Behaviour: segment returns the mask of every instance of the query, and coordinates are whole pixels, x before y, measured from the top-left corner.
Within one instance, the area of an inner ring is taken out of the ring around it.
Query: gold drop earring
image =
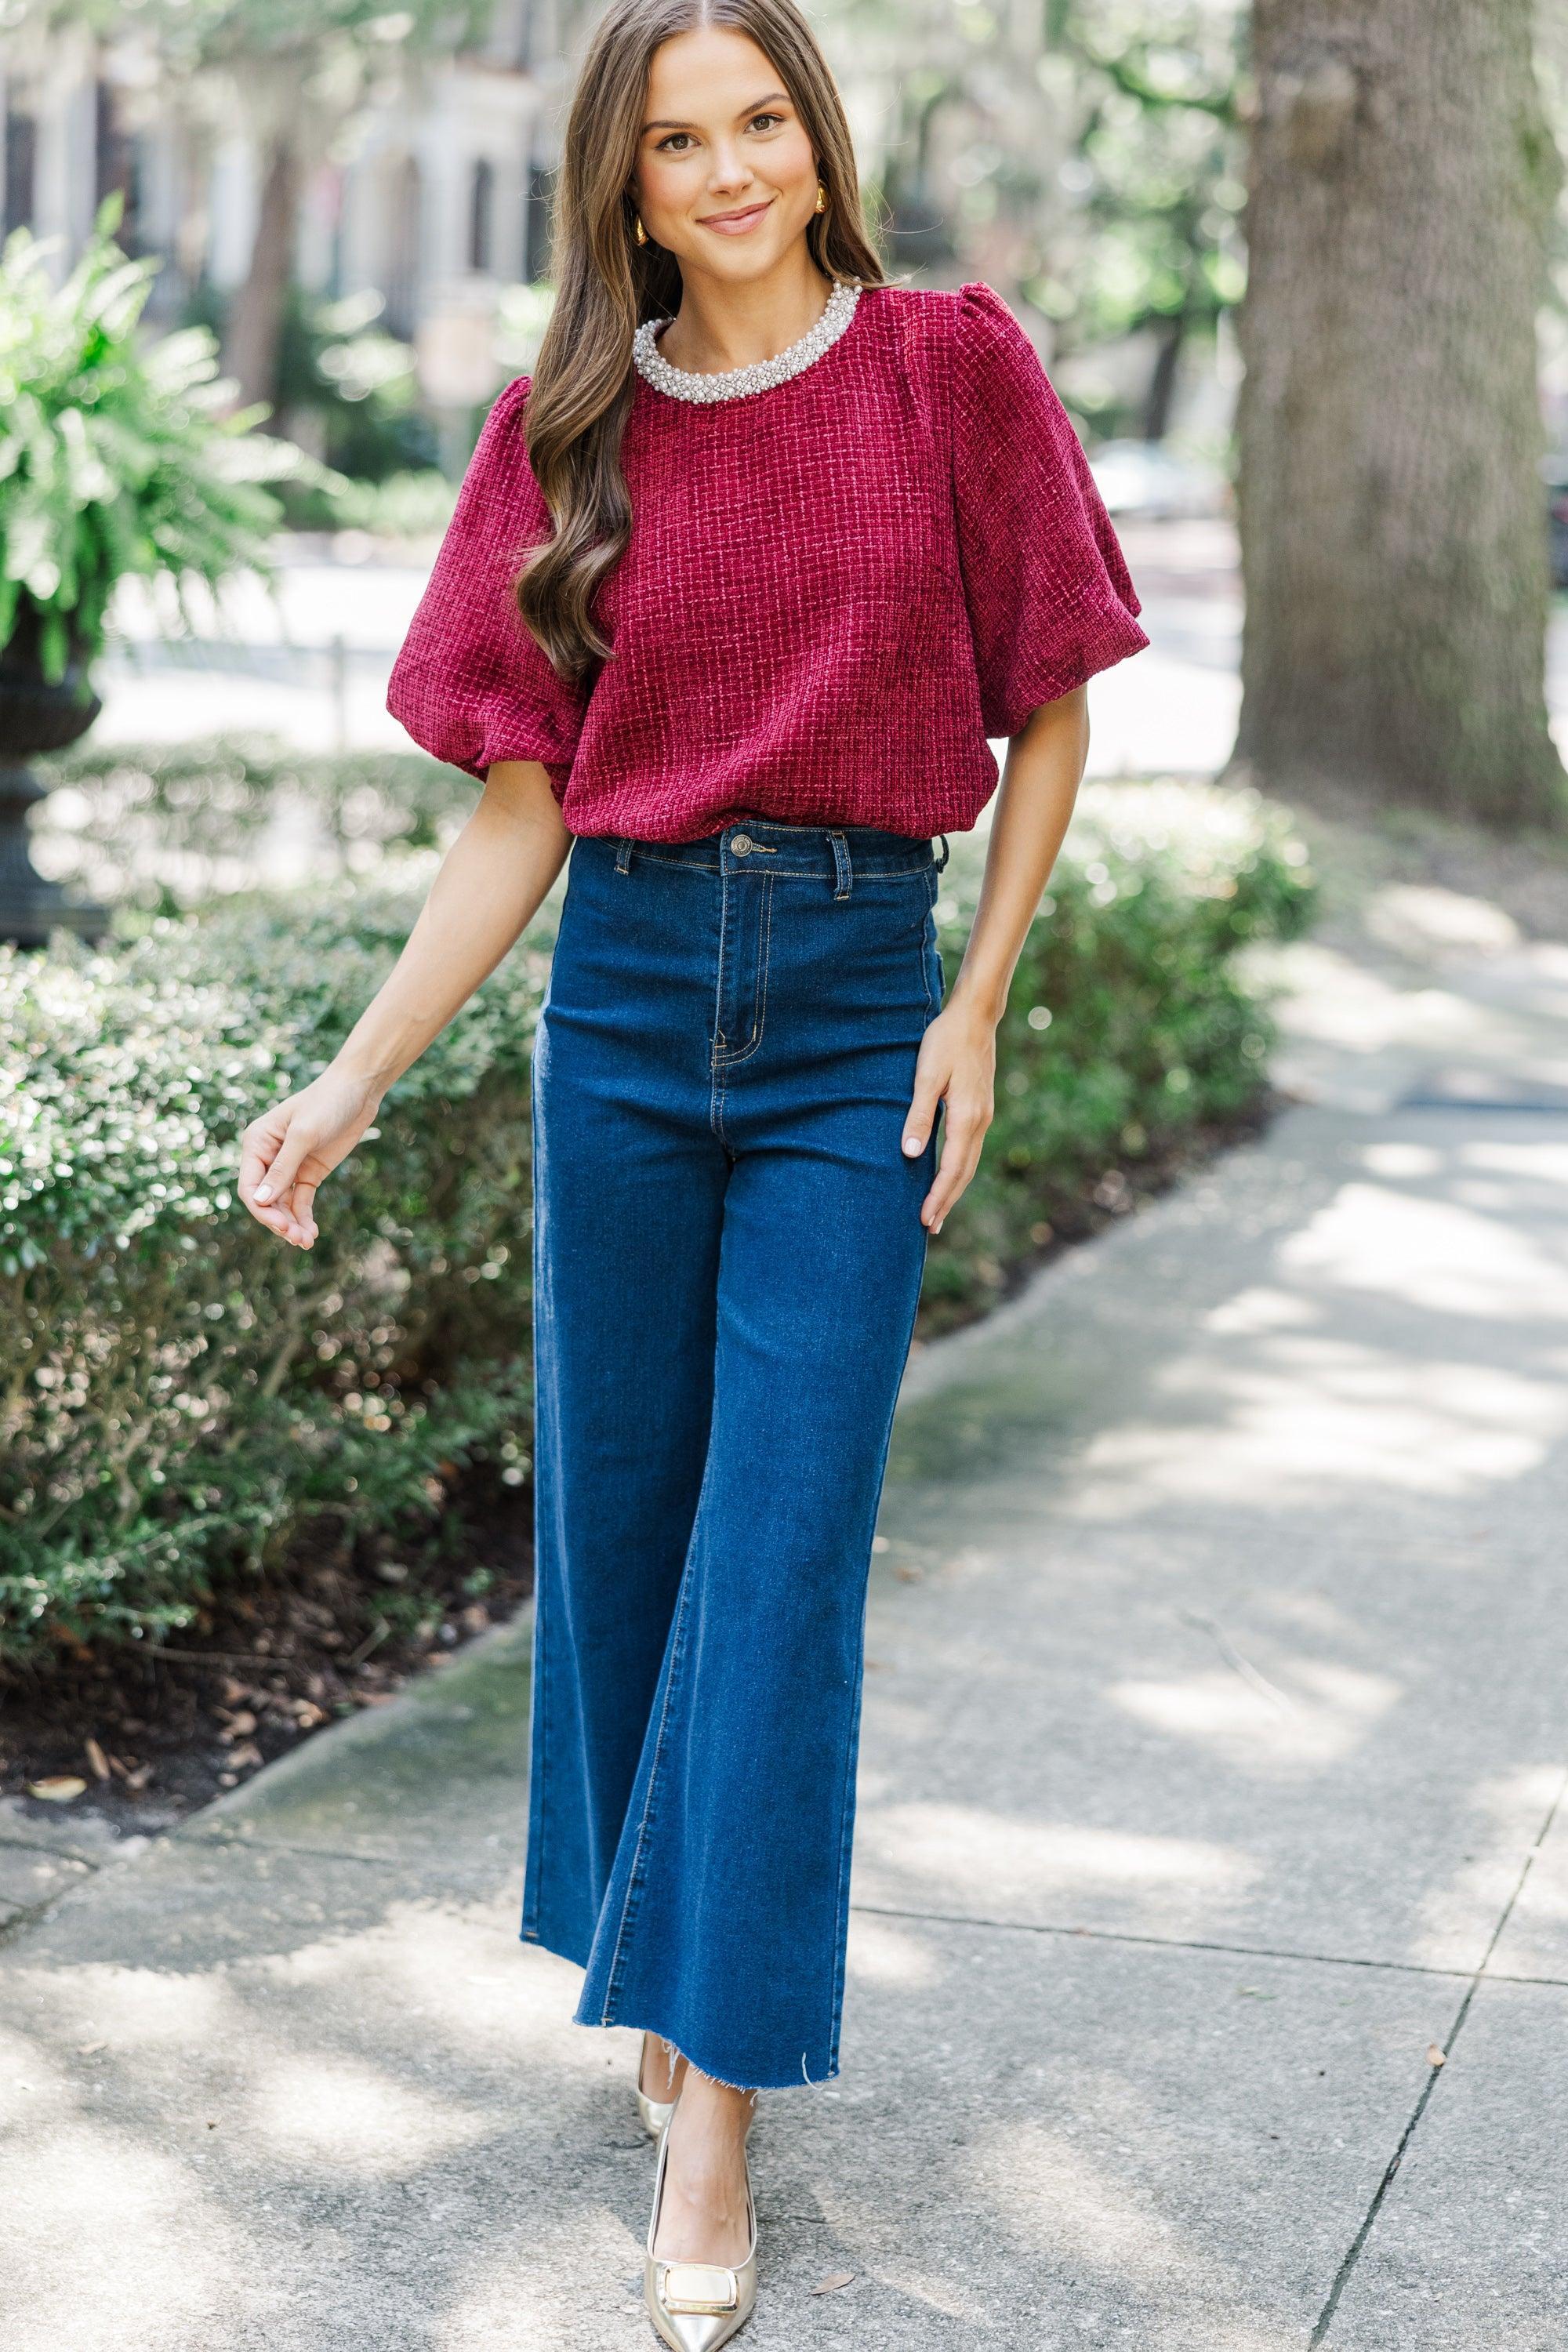
[[[825,214],[827,208],[827,194],[825,184],[818,181],[815,210],[817,215]]]
[[[634,240],[639,247],[646,246],[649,241],[639,214],[634,215]]]

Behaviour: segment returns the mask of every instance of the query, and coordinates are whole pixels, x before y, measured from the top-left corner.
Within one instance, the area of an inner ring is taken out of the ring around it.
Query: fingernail
[[[910,1133],[904,1136],[902,1145],[903,1150],[910,1155],[917,1154],[921,1149],[921,1139],[917,1135]]]
[[[933,1235],[939,1234],[942,1229],[942,1221],[939,1220],[931,1229]]]
[[[272,1198],[272,1188],[265,1182],[256,1188],[255,1198],[259,1202],[267,1202]]]

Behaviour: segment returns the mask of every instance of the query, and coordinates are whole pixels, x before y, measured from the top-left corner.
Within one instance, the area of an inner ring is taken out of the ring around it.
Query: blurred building
[[[385,325],[406,336],[453,283],[476,275],[507,281],[538,278],[545,267],[545,187],[557,154],[557,114],[564,79],[563,23],[572,0],[497,0],[489,36],[473,52],[421,65],[404,93],[358,110],[336,153],[321,158],[303,189],[296,275],[310,290],[333,297],[375,289],[386,297]],[[199,286],[227,290],[247,273],[259,200],[259,154],[245,131],[173,102],[144,43],[130,33],[108,44],[62,36],[41,53],[0,49],[4,226],[61,238],[65,254],[79,248],[103,198],[118,190],[125,205],[121,240],[132,253],[156,253],[165,258],[153,308],[174,314]]]

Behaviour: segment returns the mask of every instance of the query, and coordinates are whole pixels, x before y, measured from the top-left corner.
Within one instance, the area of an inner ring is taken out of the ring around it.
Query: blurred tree
[[[1146,440],[1161,441],[1168,431],[1183,352],[1192,334],[1213,331],[1222,313],[1240,299],[1246,279],[1238,218],[1244,199],[1239,116],[1246,16],[1234,0],[1047,0],[1047,38],[1078,66],[1073,85],[1082,113],[1073,157],[1058,176],[1080,198],[1089,233],[1050,279],[1029,290],[1041,309],[1069,322],[1079,346],[1142,331],[1151,335],[1154,353],[1142,414],[1130,421]]]
[[[1247,368],[1239,418],[1242,539],[1247,602],[1238,764],[1271,785],[1333,776],[1384,801],[1422,803],[1510,826],[1563,822],[1563,772],[1547,730],[1542,672],[1548,593],[1536,375],[1536,312],[1544,289],[1546,230],[1561,174],[1531,67],[1532,0],[1254,0],[1256,105],[1247,221],[1250,277],[1241,323]]]
[[[143,0],[132,19],[121,0],[13,0],[5,23],[45,33],[73,21],[105,41],[134,32],[156,64],[168,101],[207,128],[244,128],[256,152],[258,180],[257,215],[248,268],[228,308],[223,358],[245,404],[276,401],[302,184],[310,166],[329,153],[342,127],[367,101],[395,98],[430,59],[458,53],[481,37],[494,0]]]
[[[302,176],[310,163],[326,152],[334,134],[369,98],[389,98],[428,57],[452,54],[479,37],[490,13],[490,0],[405,0],[394,11],[382,0],[154,0],[147,10],[169,73],[215,77],[234,92],[257,149],[259,187],[257,220],[247,273],[229,309],[224,360],[245,401],[275,400],[292,272]]]
[[[887,89],[887,152],[871,175],[889,211],[885,241],[894,264],[988,277],[1012,300],[1050,320],[1056,358],[1143,333],[1151,340],[1147,389],[1132,404],[1110,388],[1098,400],[1079,380],[1074,404],[1100,426],[1163,437],[1184,345],[1240,298],[1244,278],[1238,218],[1244,199],[1238,98],[1246,0],[842,0],[837,15],[860,74]]]

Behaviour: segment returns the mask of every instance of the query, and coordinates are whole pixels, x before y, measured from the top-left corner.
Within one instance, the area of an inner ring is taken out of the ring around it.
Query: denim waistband
[[[683,866],[721,875],[752,872],[832,881],[837,895],[847,896],[855,879],[888,878],[945,867],[950,851],[946,836],[940,836],[940,855],[931,841],[867,826],[799,826],[763,818],[741,818],[718,834],[688,842],[643,840],[631,836],[597,835],[579,837],[573,853],[611,856],[619,872],[628,872],[636,862]]]

